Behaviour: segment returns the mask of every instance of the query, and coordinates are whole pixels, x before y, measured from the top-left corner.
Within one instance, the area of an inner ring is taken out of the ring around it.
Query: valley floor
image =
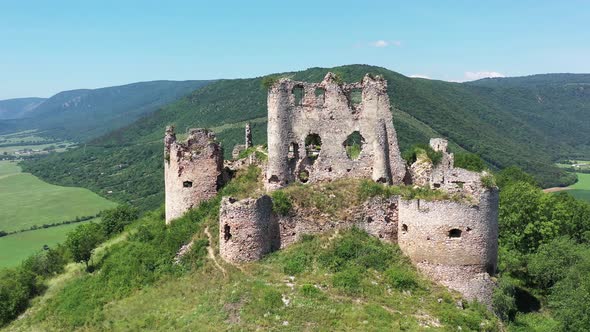
[[[63,187],[49,184],[28,173],[22,173],[16,162],[8,161],[0,161],[0,230],[8,233],[26,230],[26,232],[11,234],[0,237],[0,267],[17,265],[21,260],[38,251],[45,245],[54,245],[64,240],[66,233],[74,227],[77,223],[46,228],[42,225],[57,224],[68,221],[75,221],[88,216],[93,216],[102,210],[114,207],[116,204],[85,189],[81,188]],[[29,230],[31,227],[40,229]]]

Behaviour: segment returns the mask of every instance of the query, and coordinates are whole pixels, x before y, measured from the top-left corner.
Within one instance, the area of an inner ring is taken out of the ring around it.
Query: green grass
[[[44,245],[51,247],[64,241],[68,232],[82,223],[89,222],[88,220],[83,222],[70,224],[24,232],[10,235],[0,238],[0,267],[10,267],[18,265],[22,260],[39,251],[41,251]],[[94,222],[99,219],[93,219]]]
[[[114,207],[116,204],[91,192],[87,189],[79,188],[63,187],[49,184],[28,173],[20,173],[20,168],[11,162],[3,161],[0,164],[0,179],[0,230],[11,231],[26,229],[34,225],[50,224],[74,219],[78,217],[94,215],[102,210]]]
[[[576,173],[578,177],[578,182],[577,182],[569,187],[573,189],[566,191],[576,198],[590,202],[590,174],[584,173]]]

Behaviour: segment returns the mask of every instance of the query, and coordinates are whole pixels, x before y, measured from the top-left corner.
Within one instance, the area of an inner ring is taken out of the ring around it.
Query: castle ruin
[[[184,213],[201,202],[215,196],[223,180],[223,155],[220,145],[216,142],[214,133],[204,129],[189,129],[187,142],[178,142],[173,127],[169,125],[166,129],[164,144],[165,148],[164,152],[165,160],[164,167],[166,223],[170,223],[174,219],[181,217]]]
[[[366,75],[361,83],[340,84],[333,73],[328,73],[321,83],[296,82],[289,79],[281,79],[270,88],[268,95],[268,159],[266,187],[271,190],[285,186],[296,181],[307,183],[330,180],[346,177],[371,178],[375,181],[390,184],[398,184],[402,182],[405,172],[405,164],[400,155],[390,107],[386,81],[382,78]],[[348,153],[353,147],[361,151],[356,156]]]
[[[312,212],[300,210],[284,216],[272,212],[272,198],[266,195],[239,200],[225,196],[221,202],[219,222],[220,255],[227,261],[238,264],[258,260],[268,253],[288,246],[306,234],[316,234],[335,229],[357,227],[386,242],[397,243],[418,269],[433,280],[461,293],[468,299],[476,299],[490,306],[494,284],[492,277],[496,271],[498,244],[498,189],[484,185],[483,178],[488,175],[454,167],[453,154],[447,152],[448,141],[438,138],[429,141],[432,149],[442,154],[441,162],[435,164],[425,156],[418,156],[416,162],[407,167],[400,154],[393,122],[386,82],[383,78],[366,75],[361,83],[340,84],[332,73],[328,73],[321,83],[309,83],[280,79],[270,87],[268,97],[268,162],[261,165],[265,172],[264,183],[268,192],[293,184],[330,181],[342,178],[366,178],[385,185],[407,184],[446,192],[451,198],[443,200],[405,199],[399,196],[370,198],[359,206],[351,207],[350,216],[345,220],[319,220]],[[172,156],[166,167],[166,221],[174,219],[203,199],[215,195],[221,174],[220,147],[213,142],[211,134],[196,129],[185,145],[177,143],[173,134],[166,130],[166,156]],[[207,147],[206,153],[193,156],[190,149],[193,144]],[[195,188],[193,192],[182,185],[189,177]],[[250,146],[247,130],[245,143],[240,150]]]

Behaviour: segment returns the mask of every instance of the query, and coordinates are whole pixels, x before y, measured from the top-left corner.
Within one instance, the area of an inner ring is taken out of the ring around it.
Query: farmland
[[[65,240],[66,234],[82,223],[73,223],[59,226],[18,233],[0,238],[0,267],[7,267],[16,265],[32,254],[41,251],[44,245],[51,247]],[[99,221],[96,217],[93,221]]]

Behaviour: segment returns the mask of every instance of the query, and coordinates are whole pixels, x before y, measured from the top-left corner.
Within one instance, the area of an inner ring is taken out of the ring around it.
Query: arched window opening
[[[343,143],[347,155],[349,159],[354,160],[358,159],[362,151],[365,141],[364,137],[361,135],[359,131],[355,131],[351,133]]]
[[[319,155],[321,150],[322,142],[321,137],[317,134],[313,133],[315,134],[310,134],[305,138],[305,142],[306,156],[313,161],[315,161]]]
[[[408,226],[406,224],[402,224],[402,232],[408,232]]]
[[[193,183],[190,181],[184,181],[183,183],[183,187],[186,188],[191,188]]]

